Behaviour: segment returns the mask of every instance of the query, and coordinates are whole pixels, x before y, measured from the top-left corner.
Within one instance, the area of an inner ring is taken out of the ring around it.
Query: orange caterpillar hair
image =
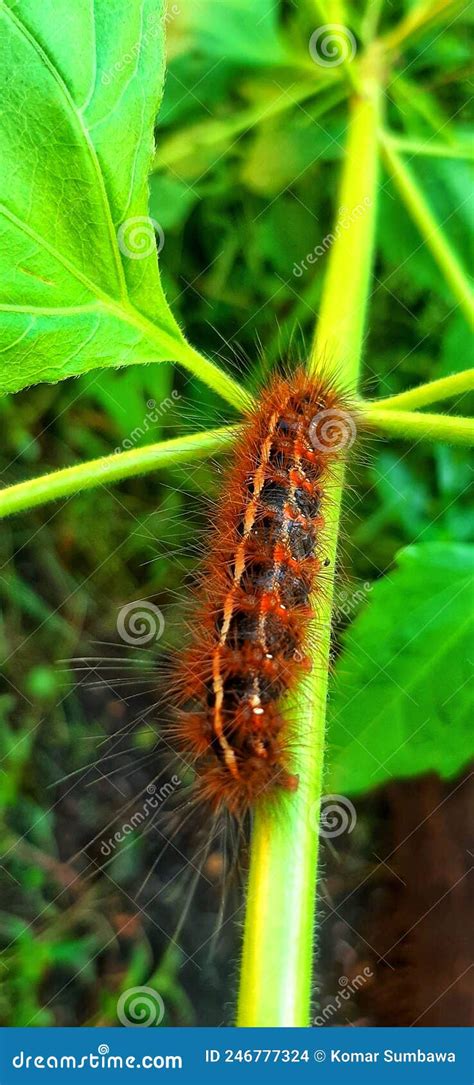
[[[317,589],[322,560],[321,550],[326,488],[334,462],[339,461],[356,434],[352,408],[333,384],[325,378],[312,378],[299,368],[289,379],[275,376],[246,420],[234,451],[234,465],[226,475],[203,570],[190,647],[179,660],[177,679],[179,699],[176,729],[180,751],[194,761],[198,793],[217,812],[226,809],[239,818],[277,787],[295,791],[299,779],[289,770],[280,700],[295,685],[303,668],[312,666],[306,655],[311,595]]]

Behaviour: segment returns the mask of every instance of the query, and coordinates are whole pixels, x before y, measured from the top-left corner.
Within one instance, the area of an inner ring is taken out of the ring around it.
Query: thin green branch
[[[229,426],[149,445],[102,457],[28,480],[0,490],[0,519],[84,490],[134,477],[165,467],[206,458],[232,446],[239,428]],[[439,415],[418,415],[409,411],[399,411],[399,406],[418,407],[474,390],[474,369],[442,379],[387,399],[372,402],[360,401],[359,410],[362,424],[380,431],[409,439],[412,435],[463,444],[472,444],[472,423],[469,419]]]
[[[387,143],[403,154],[416,155],[427,157],[433,157],[448,158],[473,161],[474,159],[474,149],[472,145],[456,146],[446,143],[441,143],[430,138],[426,140],[405,138],[389,132],[384,132],[384,137]]]
[[[448,117],[441,108],[434,96],[425,90],[418,84],[396,72],[390,84],[390,92],[399,110],[402,123],[406,125],[408,119],[413,118],[416,122],[419,117],[432,131],[437,139],[442,134],[443,139],[453,147],[457,146],[458,141],[457,136]]]
[[[421,413],[399,410],[382,410],[376,405],[365,411],[363,417],[364,428],[373,429],[382,434],[408,440],[420,440],[441,441],[453,444],[471,447],[474,443],[474,419],[440,414]]]
[[[376,34],[383,7],[383,0],[367,0],[364,13],[360,24],[359,33],[360,38],[366,45],[374,39]]]
[[[208,457],[230,446],[235,439],[237,428],[229,426],[169,440],[102,457],[46,474],[0,490],[0,518],[88,489],[147,473],[157,469]]]
[[[292,770],[300,775],[300,786],[294,795],[282,795],[275,807],[263,805],[255,812],[238,1012],[238,1026],[306,1026],[309,1022],[311,1001],[315,895],[317,876],[319,818],[322,785],[332,597],[332,585],[329,577],[323,600],[317,598],[318,628],[318,652],[313,675],[300,685],[292,735]],[[339,232],[332,247],[311,367],[317,373],[322,358],[329,358],[340,375],[355,389],[359,367],[372,259],[378,172],[377,131],[380,120],[380,95],[378,79],[368,71],[364,75],[364,93],[352,103],[347,151],[338,204],[350,209],[362,204],[367,208],[363,223],[356,217],[352,228]],[[324,552],[334,569],[342,488],[342,472],[338,473],[324,507],[325,524]]]
[[[406,206],[456,298],[470,325],[474,325],[474,296],[467,275],[427,203],[412,172],[400,156],[391,142],[387,140],[383,132],[380,132],[380,139],[385,163],[395,182]]]
[[[314,75],[312,80],[282,90],[263,105],[253,106],[224,118],[210,118],[162,139],[156,150],[153,166],[153,172],[172,167],[182,160],[213,150],[221,144],[236,139],[253,128],[285,112],[308,99],[321,95],[327,90],[333,90],[320,103],[317,115],[321,115],[340,101],[347,95],[347,89],[342,83],[339,75],[336,71],[326,72],[320,68],[319,82],[315,82]],[[215,156],[211,162],[215,166]],[[339,87],[334,86],[339,81]]]
[[[322,22],[320,29],[326,31],[326,41],[330,48],[338,44],[340,48],[340,57],[337,63],[338,68],[342,72],[353,91],[358,91],[360,86],[358,65],[354,63],[353,48],[356,42],[348,25],[347,9],[344,0],[312,0],[316,15]],[[324,44],[324,36],[320,44]]]
[[[346,0],[312,0],[312,5],[316,17],[322,18],[326,24],[331,23],[346,26],[348,17]]]
[[[445,15],[453,17],[457,10],[463,6],[463,0],[421,0],[423,1],[411,9],[394,28],[386,33],[381,40],[386,49],[392,51],[398,50],[402,44],[406,44],[412,40],[414,36],[422,32]]]
[[[453,374],[421,385],[390,397],[377,400],[370,403],[364,403],[363,407],[374,409],[390,410],[399,408],[413,410],[420,408],[474,391],[474,368]]]
[[[252,407],[252,397],[243,386],[236,381],[220,367],[206,358],[185,340],[182,346],[177,347],[169,356],[204,383],[240,412],[243,413]],[[148,337],[152,342],[155,340],[160,343],[161,332],[158,326],[145,319],[143,323]]]

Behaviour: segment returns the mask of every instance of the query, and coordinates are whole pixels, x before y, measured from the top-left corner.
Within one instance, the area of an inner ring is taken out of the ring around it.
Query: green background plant
[[[303,356],[308,351],[329,257],[299,275],[292,272],[332,226],[346,134],[348,86],[344,70],[315,67],[306,49],[315,9],[304,4],[290,16],[269,3],[260,6],[258,50],[255,46],[253,3],[242,0],[225,11],[209,1],[184,7],[169,27],[170,63],[151,181],[150,213],[166,232],[160,263],[168,303],[158,281],[155,259],[129,260],[116,242],[123,218],[146,214],[146,174],[152,156],[151,129],[160,94],[159,37],[139,31],[156,12],[156,4],[127,5],[127,17],[101,23],[97,53],[112,82],[91,87],[90,26],[85,15],[63,20],[60,39],[53,31],[49,5],[2,13],[13,58],[34,75],[24,126],[19,126],[15,78],[9,75],[5,89],[11,122],[5,137],[23,172],[8,192],[3,222],[10,259],[1,319],[5,390],[95,371],[56,386],[43,385],[2,402],[8,484],[125,449],[133,431],[141,431],[128,455],[143,470],[156,462],[143,446],[197,423],[202,430],[236,418],[224,404],[243,404],[242,387],[285,354]],[[61,813],[68,805],[59,787],[59,811],[53,810],[42,784],[90,762],[90,704],[80,687],[66,696],[54,659],[92,653],[94,640],[109,639],[117,610],[127,599],[151,597],[179,620],[172,592],[182,582],[182,564],[172,557],[177,545],[184,548],[186,569],[193,564],[196,496],[217,491],[212,467],[192,464],[108,487],[118,477],[115,456],[107,480],[93,472],[101,485],[58,506],[24,514],[5,532],[4,592],[10,692],[5,699],[5,802],[12,836],[6,842],[13,878],[32,890],[31,909],[45,948],[32,975],[27,965],[31,935],[15,899],[3,922],[7,940],[16,935],[11,972],[19,970],[21,1023],[62,1023],[57,976],[68,976],[67,1023],[76,1023],[80,972],[91,985],[106,944],[100,900],[85,898],[78,918],[68,898],[51,905],[60,872],[53,861],[73,853],[61,836]],[[468,162],[462,78],[465,55],[461,19],[430,26],[392,58],[384,123],[399,140],[382,140],[389,172],[382,175],[370,323],[364,343],[363,391],[374,399],[467,367],[469,356],[467,284]],[[370,445],[369,466],[356,465],[357,497],[348,493],[345,512],[346,563],[355,579],[374,581],[394,567],[399,547],[410,546],[392,578],[423,594],[426,580],[436,598],[436,567],[453,577],[452,540],[469,541],[471,527],[466,506],[466,459],[462,447]],[[353,654],[368,649],[380,622],[378,584],[345,638],[336,673],[328,783],[343,779],[347,794],[372,788],[365,761],[350,757],[359,720],[345,704],[364,686],[364,727],[381,763],[402,776],[412,771],[396,751],[405,734],[400,705],[397,729],[377,730],[380,666],[388,660],[377,652],[373,667],[354,667]],[[454,773],[469,756],[461,698],[455,697],[457,763],[439,725],[420,731],[414,769]],[[179,1023],[194,1013],[175,979],[179,958],[170,960],[168,1014]],[[338,277],[325,296],[326,329],[340,328],[346,290]],[[129,738],[133,761],[153,757],[153,713]],[[87,793],[78,787],[73,798],[87,838],[101,825],[99,810],[86,810]],[[464,627],[455,607],[444,622],[432,621],[429,665],[436,642]],[[408,623],[398,659],[406,683],[419,663]],[[142,951],[147,938],[140,928],[134,944],[139,982],[149,982],[153,954]],[[86,1015],[114,1015],[114,980],[105,976],[102,1011],[90,996]],[[125,892],[135,883],[128,854],[107,869]],[[139,39],[142,45],[132,81],[129,66],[116,75],[113,64]],[[143,432],[149,398],[168,405],[149,431]],[[112,931],[111,941],[125,987],[133,978]],[[348,22],[360,41],[364,38],[364,14],[353,5]],[[143,870],[148,862],[146,841],[132,847],[133,865]],[[35,864],[15,841],[24,834],[43,858]],[[401,11],[383,14],[382,31],[389,34]],[[101,702],[97,727],[105,733],[112,723]],[[84,49],[68,50],[64,28]],[[56,950],[57,924],[65,933],[62,954]],[[30,508],[32,487],[16,507]],[[103,872],[98,886],[116,892]],[[47,1010],[44,991],[49,982],[54,990]],[[63,140],[72,148],[65,170]],[[105,374],[103,366],[128,366],[133,366]],[[199,373],[221,398],[195,379]],[[400,680],[388,665],[388,683]],[[358,220],[362,240],[369,224]],[[177,372],[165,360],[182,362]]]

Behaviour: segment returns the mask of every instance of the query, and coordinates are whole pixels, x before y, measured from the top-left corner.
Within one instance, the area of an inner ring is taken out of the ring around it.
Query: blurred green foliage
[[[474,754],[471,721],[470,679],[474,621],[472,611],[473,547],[446,543],[420,543],[398,552],[395,570],[365,590],[374,591],[343,637],[344,650],[338,662],[329,717],[328,789],[350,795],[366,792],[389,780],[437,772],[442,779],[456,776]]]
[[[230,1018],[229,960],[236,950],[229,924],[221,937],[214,964],[182,965],[212,934],[220,893],[208,883],[191,906],[181,951],[166,952],[186,892],[174,881],[174,857],[166,852],[151,880],[151,906],[136,895],[164,842],[159,832],[138,835],[107,866],[87,844],[149,780],[158,764],[155,653],[125,650],[116,633],[117,610],[132,599],[151,599],[166,613],[166,650],[181,642],[186,585],[206,523],[206,503],[219,493],[219,466],[203,464],[88,492],[6,522],[1,537],[2,644],[7,688],[2,697],[0,797],[5,813],[2,870],[4,890],[0,924],[7,968],[0,974],[0,1014],[6,1024],[115,1024],[118,993],[137,984],[157,985],[166,1001],[166,1024],[219,1023]],[[179,13],[168,21],[169,67],[158,127],[150,212],[166,232],[160,262],[167,299],[191,342],[249,384],[283,358],[305,357],[313,331],[327,257],[298,277],[292,270],[331,231],[347,114],[345,100],[331,104],[334,87],[295,100],[295,89],[324,79],[308,54],[308,38],[317,24],[314,4],[248,0],[180,0]],[[353,466],[345,516],[342,564],[348,584],[372,583],[390,572],[346,638],[351,654],[377,642],[381,611],[388,621],[380,666],[393,636],[414,635],[425,668],[430,665],[430,646],[417,636],[417,613],[405,613],[407,593],[433,594],[461,576],[455,555],[440,583],[430,556],[472,537],[467,454],[462,449],[367,441]],[[112,451],[131,438],[142,443],[230,418],[230,411],[209,390],[169,364],[93,373],[55,386],[39,386],[0,402],[4,479],[6,483]],[[364,391],[384,395],[466,367],[473,349],[464,321],[440,273],[387,176],[383,176],[377,256],[365,354]],[[386,107],[391,130],[414,139],[466,146],[468,50],[464,13],[441,29],[434,23],[395,58]],[[455,250],[466,265],[471,214],[468,164],[461,158],[416,158],[410,163]],[[360,42],[367,17],[360,3],[347,6],[347,22]],[[161,405],[175,388],[181,397],[145,430],[150,399]],[[381,32],[394,25],[411,5],[395,3],[382,8]],[[459,609],[452,607],[440,631],[444,639],[458,628]],[[367,766],[360,765],[357,790],[370,786]],[[126,738],[114,758],[114,737],[122,728]],[[393,571],[398,550],[409,546],[399,570]],[[433,676],[427,672],[425,692],[439,675],[435,659]],[[342,658],[339,673],[357,681]],[[344,610],[338,609],[340,630],[348,623]],[[338,751],[344,739],[337,732],[331,739]],[[81,662],[82,657],[104,658],[100,664]],[[273,108],[283,93],[288,108]],[[122,658],[111,670],[108,657]]]

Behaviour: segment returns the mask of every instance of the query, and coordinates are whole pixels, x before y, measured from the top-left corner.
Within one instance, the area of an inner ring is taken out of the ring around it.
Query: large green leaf
[[[410,777],[436,770],[444,779],[456,775],[474,753],[468,679],[474,650],[473,627],[474,620],[473,597],[474,548],[464,544],[434,543],[412,546],[398,553],[396,570],[374,585],[370,598],[344,638],[344,650],[338,662],[330,708],[329,748],[330,752],[329,790],[353,794],[368,790],[394,777]]]
[[[94,4],[55,0],[5,0],[1,5],[0,83],[4,118],[0,135],[0,159],[3,173],[0,224],[1,243],[8,256],[3,272],[0,312],[0,389],[13,391],[38,381],[53,381],[103,366],[175,359],[182,362],[197,357],[185,341],[166,302],[159,280],[154,227],[148,216],[148,173],[153,152],[153,126],[162,91],[164,65],[162,0],[95,0]]]

